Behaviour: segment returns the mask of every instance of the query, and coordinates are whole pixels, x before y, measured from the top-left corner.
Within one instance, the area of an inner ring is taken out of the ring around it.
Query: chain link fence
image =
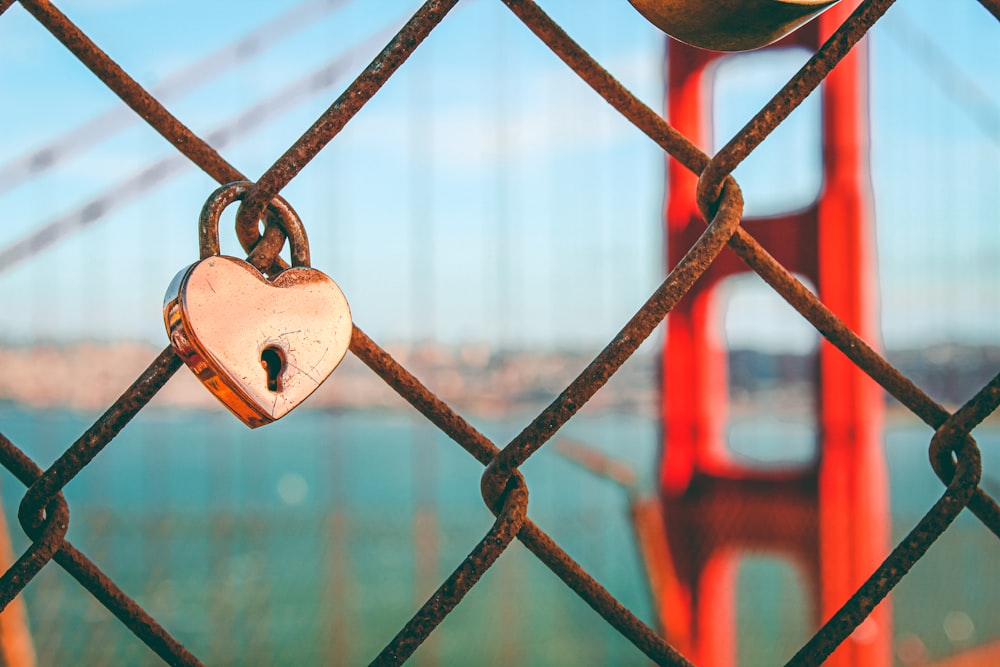
[[[483,466],[482,498],[496,519],[460,564],[373,660],[373,664],[398,664],[410,657],[517,539],[620,634],[658,665],[690,665],[688,660],[606,590],[527,515],[529,490],[519,468],[542,448],[596,394],[645,341],[727,245],[807,320],[820,334],[935,432],[929,448],[931,462],[945,489],[937,501],[843,606],[800,648],[789,665],[821,664],[865,619],[967,507],[993,533],[1000,537],[1000,506],[980,485],[980,451],[970,432],[1000,405],[1000,374],[953,412],[946,410],[859,337],[760,245],[740,224],[744,202],[731,172],[811,93],[893,4],[892,0],[865,0],[766,106],[714,157],[707,155],[621,85],[531,0],[503,0],[504,4],[579,77],[673,159],[700,176],[697,195],[707,226],[697,242],[617,335],[551,403],[503,447],[483,435],[355,325],[349,350],[399,395]],[[168,664],[202,664],[172,634],[117,586],[95,563],[66,539],[71,513],[62,492],[146,405],[183,364],[170,346],[161,352],[112,406],[44,471],[16,444],[0,433],[0,462],[26,489],[17,516],[32,543],[0,577],[0,606],[6,607],[53,560]],[[371,63],[301,137],[256,180],[245,199],[238,218],[252,228],[270,202],[327,145],[457,5],[459,0],[429,0],[413,15]],[[188,128],[47,0],[20,0],[20,4],[115,94],[182,154],[221,184],[249,179]],[[258,267],[271,267],[285,239],[279,227],[268,221],[259,241],[246,241]],[[978,0],[999,21],[1000,0]],[[1,14],[14,0],[0,0]]]

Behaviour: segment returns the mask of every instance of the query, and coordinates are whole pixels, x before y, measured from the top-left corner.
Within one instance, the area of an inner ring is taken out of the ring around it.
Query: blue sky
[[[372,101],[283,192],[302,217],[311,238],[313,265],[337,279],[352,305],[356,322],[380,341],[407,339],[475,340],[503,346],[600,345],[608,340],[662,280],[662,153],[577,78],[497,0],[463,0]],[[954,0],[943,15],[936,0],[899,0],[872,34],[872,123],[884,335],[888,345],[925,344],[945,339],[995,343],[1000,311],[1000,138],[989,124],[1000,105],[1000,27],[975,0]],[[172,275],[197,258],[197,211],[215,183],[195,168],[179,166],[175,176],[26,262],[0,273],[4,310],[0,341],[136,338],[165,343],[159,306]],[[203,136],[326,62],[346,57],[339,80],[270,122],[242,133],[220,150],[251,178],[263,172],[339,94],[419,3],[400,0],[354,0],[309,19],[308,26],[198,89],[166,101],[173,113]],[[276,16],[292,3],[83,0],[59,6],[141,83],[154,91],[174,73]],[[0,166],[118,104],[117,99],[17,4],[0,18],[0,128]],[[104,193],[121,191],[120,183],[145,165],[175,153],[151,128],[135,123],[41,176],[1,193],[0,248]],[[634,93],[655,109],[661,109],[663,36],[622,0],[550,1],[540,5]],[[811,100],[747,167],[737,172],[752,213],[807,197],[820,183],[805,149],[799,178],[775,177],[791,150],[807,146],[817,107]],[[726,112],[716,118],[721,145],[798,66],[796,53],[779,59],[734,60],[716,84]],[[771,296],[748,280],[725,318],[732,342],[786,348],[807,345],[811,336],[781,304],[753,317]],[[949,56],[949,66],[929,71],[913,36],[926,33]],[[956,81],[972,85],[978,117],[963,110],[945,91]],[[230,233],[222,237],[224,253],[239,254]]]

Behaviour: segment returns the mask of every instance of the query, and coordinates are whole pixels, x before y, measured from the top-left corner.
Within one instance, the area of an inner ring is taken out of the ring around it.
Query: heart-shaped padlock
[[[628,0],[649,21],[674,38],[700,48],[721,51],[741,51],[762,47],[774,42],[840,0]]]
[[[330,375],[347,352],[353,328],[348,302],[337,284],[322,272],[309,266],[308,244],[300,219],[280,196],[269,205],[272,216],[285,231],[292,247],[292,266],[268,279],[249,262],[219,254],[218,226],[221,210],[247,193],[251,183],[239,182],[221,186],[207,200],[200,218],[201,260],[179,272],[166,292],[163,313],[171,345],[200,381],[234,414],[252,429],[280,418],[304,401]]]

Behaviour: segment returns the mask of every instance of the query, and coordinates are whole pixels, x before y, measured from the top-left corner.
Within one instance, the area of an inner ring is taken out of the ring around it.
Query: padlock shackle
[[[200,257],[203,259],[221,254],[219,238],[219,220],[224,209],[237,200],[243,200],[254,183],[247,181],[237,181],[222,185],[210,194],[203,207],[199,219],[199,235]],[[298,215],[286,200],[279,196],[275,196],[268,205],[268,220],[267,227],[277,226],[289,241],[292,265],[306,267],[311,265],[308,239],[303,225]],[[259,230],[253,229],[251,234],[237,225],[237,234],[244,246],[251,250],[261,238]],[[271,263],[272,267],[281,261],[277,256]],[[266,272],[271,267],[263,267]]]

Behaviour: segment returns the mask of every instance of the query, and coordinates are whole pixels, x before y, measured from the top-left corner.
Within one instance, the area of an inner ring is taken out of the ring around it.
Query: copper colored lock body
[[[250,263],[233,257],[211,254],[178,273],[165,294],[163,312],[171,345],[200,381],[239,419],[252,428],[278,420],[310,396],[339,364],[348,348],[353,327],[348,302],[336,283],[321,271],[305,266],[293,266],[268,279]],[[217,190],[207,205],[215,206],[215,215],[202,213],[202,237],[215,238],[215,244],[203,244],[203,254],[217,249],[217,224],[220,198],[232,200],[247,191],[245,186],[232,191]],[[300,224],[297,219],[282,224]]]

